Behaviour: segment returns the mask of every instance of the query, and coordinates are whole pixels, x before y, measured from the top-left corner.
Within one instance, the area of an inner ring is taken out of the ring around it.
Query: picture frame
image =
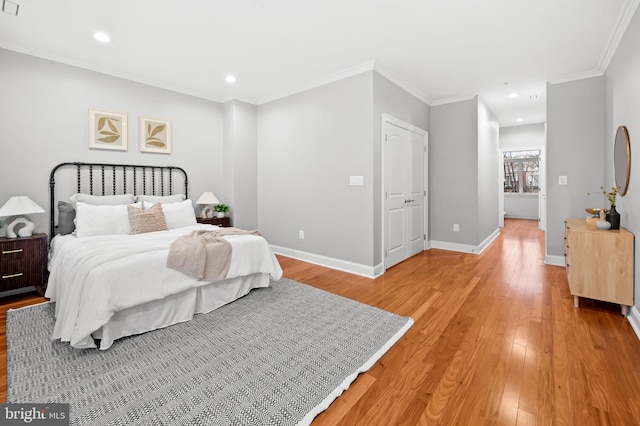
[[[124,113],[94,108],[89,108],[89,148],[94,149],[115,150],[124,151],[128,151],[128,115]]]
[[[144,152],[166,154],[172,154],[172,133],[171,120],[145,116],[140,116],[140,151]]]

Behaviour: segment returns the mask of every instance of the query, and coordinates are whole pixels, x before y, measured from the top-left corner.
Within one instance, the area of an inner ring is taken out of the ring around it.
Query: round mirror
[[[615,184],[619,188],[619,195],[623,196],[626,194],[628,187],[630,175],[630,144],[629,135],[626,126],[619,126],[616,133],[614,145],[614,162]]]

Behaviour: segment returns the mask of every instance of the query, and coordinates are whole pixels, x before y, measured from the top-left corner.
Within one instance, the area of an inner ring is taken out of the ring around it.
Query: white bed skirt
[[[197,314],[210,312],[247,294],[254,288],[268,287],[270,282],[270,275],[258,273],[246,276],[215,282],[202,287],[190,289],[174,295],[115,313],[109,322],[93,333],[93,337],[100,340],[100,350],[108,349],[118,338],[139,334],[190,320]]]

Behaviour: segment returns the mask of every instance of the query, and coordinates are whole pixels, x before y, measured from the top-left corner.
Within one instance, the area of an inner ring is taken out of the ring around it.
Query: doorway
[[[427,132],[387,115],[383,114],[382,154],[383,162],[383,259],[385,270],[425,249],[427,238],[428,211],[427,182]]]
[[[545,150],[543,146],[534,146],[523,148],[503,148],[499,149],[500,178],[499,183],[499,226],[504,228],[504,218],[529,219],[537,220],[539,230],[546,231],[546,190],[545,167]]]

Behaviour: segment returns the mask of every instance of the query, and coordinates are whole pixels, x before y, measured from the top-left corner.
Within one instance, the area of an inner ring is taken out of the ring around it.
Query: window
[[[504,151],[504,193],[539,193],[539,174],[540,150],[527,150],[525,151]]]

